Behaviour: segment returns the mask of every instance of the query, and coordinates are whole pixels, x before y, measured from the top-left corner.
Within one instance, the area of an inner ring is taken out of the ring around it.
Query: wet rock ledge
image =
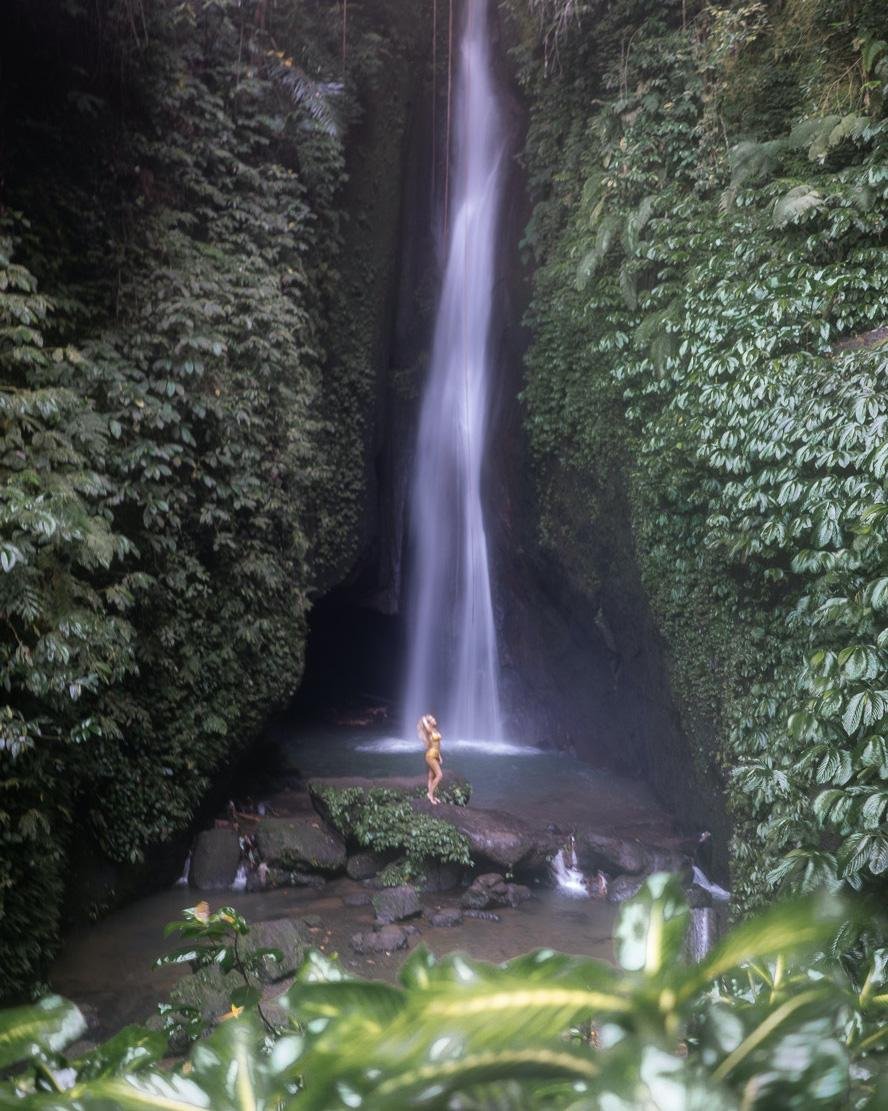
[[[329,879],[342,875],[375,889],[396,886],[409,861],[395,833],[383,828],[392,803],[400,807],[399,820],[404,824],[403,808],[449,826],[468,848],[471,864],[424,857],[420,876],[407,870],[407,877],[425,894],[467,887],[469,894],[488,875],[500,876],[503,883],[552,882],[552,862],[570,839],[578,868],[596,880],[588,894],[620,901],[634,893],[645,876],[661,870],[679,875],[688,890],[692,906],[706,906],[711,900],[707,891],[693,884],[695,855],[704,839],[662,835],[657,844],[597,827],[591,819],[563,829],[553,822],[531,822],[512,812],[470,806],[471,787],[465,779],[448,771],[442,781],[438,806],[428,802],[424,777],[377,778],[347,777],[309,779],[301,790],[283,791],[256,813],[240,813],[231,807],[231,815],[197,837],[187,879],[194,889],[210,892],[233,887],[254,890],[285,886],[324,886]],[[507,897],[501,905],[520,905]],[[468,909],[487,910],[487,903]],[[410,829],[402,837],[410,841]]]

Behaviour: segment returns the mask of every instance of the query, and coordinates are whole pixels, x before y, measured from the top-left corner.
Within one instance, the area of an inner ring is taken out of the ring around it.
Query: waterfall
[[[708,878],[698,866],[694,865],[692,875],[693,883],[709,893],[713,900],[717,902],[727,902],[730,898],[730,893],[718,885],[710,881]]]
[[[567,845],[560,849],[552,861],[552,867],[557,886],[562,890],[572,895],[586,897],[589,893],[587,888],[586,879],[578,865],[574,837],[571,836]]]
[[[410,503],[414,560],[408,623],[409,658],[405,704],[407,729],[412,735],[417,719],[425,712],[435,713],[446,737],[491,740],[499,738],[498,660],[481,485],[489,418],[491,374],[489,339],[493,289],[495,240],[499,212],[505,144],[503,120],[493,84],[489,41],[488,0],[468,0],[455,80],[454,139],[450,157],[450,205],[445,270],[435,326],[431,362],[420,415]]]
[[[576,849],[576,839],[572,833],[567,842],[551,860],[551,867],[554,880],[559,890],[570,896],[602,898],[607,897],[608,883],[606,876],[599,870],[589,876],[583,873],[579,865]]]

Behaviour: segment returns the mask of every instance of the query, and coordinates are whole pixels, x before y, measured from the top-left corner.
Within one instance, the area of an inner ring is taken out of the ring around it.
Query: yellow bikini
[[[441,755],[440,746],[442,736],[438,731],[434,730],[426,733],[427,745],[425,756],[426,763],[434,770],[433,764],[440,764]]]

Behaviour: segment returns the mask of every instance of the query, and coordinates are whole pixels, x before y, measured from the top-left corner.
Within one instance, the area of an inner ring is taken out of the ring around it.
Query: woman
[[[421,717],[418,723],[417,730],[420,738],[426,746],[425,761],[428,767],[428,784],[427,797],[431,803],[437,805],[440,801],[435,796],[436,789],[443,776],[441,752],[440,748],[442,737],[437,727],[437,722],[434,716],[429,713]]]

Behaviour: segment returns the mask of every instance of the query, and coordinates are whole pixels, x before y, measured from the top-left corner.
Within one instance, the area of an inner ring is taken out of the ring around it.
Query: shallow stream
[[[328,953],[337,952],[350,970],[368,977],[394,979],[406,952],[371,957],[354,955],[347,942],[354,932],[371,928],[373,913],[370,907],[346,907],[341,897],[362,887],[343,876],[318,889],[286,888],[256,893],[238,892],[200,893],[181,885],[146,897],[69,936],[63,952],[52,969],[52,986],[56,991],[96,1011],[100,1033],[107,1034],[126,1023],[145,1019],[166,995],[180,973],[174,968],[154,969],[153,959],[176,942],[163,942],[163,925],[179,916],[182,909],[206,897],[212,906],[231,904],[253,922],[283,916],[319,915],[322,923],[311,930],[317,945]],[[566,827],[582,819],[626,836],[655,837],[668,834],[670,823],[645,786],[590,767],[568,756],[506,744],[483,747],[444,739],[445,766],[471,780],[473,806],[507,810],[522,817]],[[500,961],[541,946],[610,959],[615,908],[603,900],[576,897],[540,883],[533,886],[534,898],[519,909],[502,908],[499,922],[469,919],[456,928],[433,928],[421,919],[422,941],[439,955],[459,948],[479,958]],[[282,789],[298,770],[301,776],[357,776],[380,777],[423,773],[421,743],[405,742],[369,730],[322,728],[280,737]],[[457,905],[460,892],[424,896],[425,907]],[[274,807],[273,790],[267,804]]]

